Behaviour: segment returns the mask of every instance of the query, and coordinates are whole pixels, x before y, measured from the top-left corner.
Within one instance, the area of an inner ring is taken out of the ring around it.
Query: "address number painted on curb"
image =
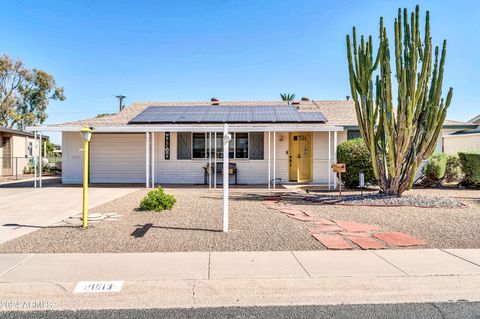
[[[81,293],[114,292],[120,292],[123,285],[123,281],[82,281],[77,284],[75,288],[74,293]]]

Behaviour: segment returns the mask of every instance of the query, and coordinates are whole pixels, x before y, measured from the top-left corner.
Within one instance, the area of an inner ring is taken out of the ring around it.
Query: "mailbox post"
[[[340,197],[342,194],[342,184],[341,173],[345,173],[346,171],[346,164],[342,163],[334,163],[336,164],[332,164],[332,171],[338,174],[339,182],[339,191]]]

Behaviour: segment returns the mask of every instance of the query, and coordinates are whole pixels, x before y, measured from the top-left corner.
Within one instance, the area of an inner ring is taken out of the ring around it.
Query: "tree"
[[[350,35],[346,35],[348,65],[351,91],[354,102],[361,135],[369,151],[375,176],[382,192],[392,195],[400,195],[406,190],[412,187],[417,169],[422,160],[426,159],[433,153],[452,98],[453,89],[450,88],[445,100],[441,97],[446,51],[446,40],[444,40],[440,58],[438,46],[433,52],[430,30],[430,21],[429,12],[426,13],[424,42],[420,37],[419,22],[419,5],[409,16],[407,9],[400,9],[394,23],[395,37],[394,47],[397,88],[396,108],[393,103],[389,42],[382,18],[380,18],[379,45],[375,58],[372,37],[368,36],[368,41],[361,35],[360,44],[357,43],[356,31],[354,27],[351,44]],[[375,90],[372,82],[375,74]],[[433,67],[432,62],[434,53]]]
[[[280,96],[282,100],[283,101],[287,101],[289,106],[290,104],[290,102],[293,101],[296,96],[296,94],[290,93],[284,93],[280,94]]]
[[[44,144],[46,155],[49,157],[54,157],[58,155],[53,151],[57,150],[61,150],[61,146],[57,144],[52,143],[48,138],[45,142],[45,146]]]
[[[100,118],[113,115],[117,114],[115,113],[100,113],[98,114],[97,114],[96,118]]]
[[[62,101],[65,99],[63,87],[57,87],[55,79],[49,74],[44,71],[35,68],[31,70],[25,67],[22,61],[12,59],[5,54],[0,59],[0,126],[11,128],[23,129],[27,126],[42,123],[47,119],[46,110],[50,100],[58,100]]]

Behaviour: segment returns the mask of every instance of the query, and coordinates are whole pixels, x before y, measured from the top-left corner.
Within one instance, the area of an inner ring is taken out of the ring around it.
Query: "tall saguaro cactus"
[[[446,50],[446,39],[440,54],[437,46],[433,51],[430,31],[429,12],[426,12],[425,33],[422,41],[419,28],[419,5],[409,16],[407,9],[398,9],[398,16],[394,21],[395,39],[394,50],[397,87],[396,103],[392,91],[392,82],[389,41],[383,19],[380,17],[379,44],[378,49],[374,52],[372,36],[367,39],[362,35],[358,44],[355,27],[353,28],[352,41],[350,35],[346,35],[348,64],[351,91],[355,106],[360,133],[370,152],[374,173],[382,192],[391,195],[399,195],[412,187],[418,166],[433,153],[452,98],[453,88],[449,89],[446,99],[441,98]]]

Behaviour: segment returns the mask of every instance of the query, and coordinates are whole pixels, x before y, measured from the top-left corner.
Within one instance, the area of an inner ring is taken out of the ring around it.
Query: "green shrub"
[[[158,186],[158,188],[147,193],[147,194],[142,200],[140,204],[140,210],[153,211],[157,211],[157,212],[169,209],[173,207],[176,202],[174,195],[166,194],[162,188]]]
[[[459,157],[462,169],[465,175],[464,182],[467,186],[480,187],[480,153],[476,152],[459,152]]]
[[[443,153],[438,153],[440,154],[435,154],[430,157],[428,161],[423,168],[423,173],[425,177],[424,183],[431,184],[440,184],[444,177],[445,176],[447,159],[446,155]]]
[[[375,183],[375,180],[370,155],[368,150],[361,138],[357,138],[343,142],[337,146],[337,159],[339,163],[346,163],[346,173],[342,173],[342,180],[344,181],[347,188],[359,187],[359,172],[365,172],[365,183]]]
[[[461,167],[460,159],[458,155],[459,154],[450,154],[446,155],[446,169],[444,179],[447,182],[460,182],[462,178],[463,173]]]

